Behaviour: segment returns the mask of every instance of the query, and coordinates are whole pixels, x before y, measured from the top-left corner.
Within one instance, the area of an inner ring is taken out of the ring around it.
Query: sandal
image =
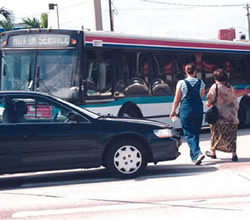
[[[238,156],[236,155],[232,157],[232,161],[236,162],[237,160],[238,162]]]
[[[217,158],[215,154],[212,154],[210,151],[206,151],[205,154],[206,156],[212,158],[212,159],[216,159]]]

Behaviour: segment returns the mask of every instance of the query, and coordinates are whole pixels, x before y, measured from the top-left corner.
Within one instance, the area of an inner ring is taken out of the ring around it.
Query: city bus
[[[69,101],[77,105],[84,107],[102,115],[109,115],[122,117],[143,118],[161,121],[176,127],[180,127],[179,121],[173,122],[169,119],[177,81],[185,77],[183,69],[184,65],[191,62],[195,64],[197,69],[197,77],[205,82],[207,91],[214,81],[212,73],[218,67],[225,68],[228,73],[230,82],[234,87],[240,103],[239,114],[240,126],[250,126],[250,42],[239,42],[212,40],[181,39],[173,38],[121,34],[110,32],[90,32],[74,30],[46,29],[30,29],[5,32],[1,34],[0,90],[31,90],[45,92]]]

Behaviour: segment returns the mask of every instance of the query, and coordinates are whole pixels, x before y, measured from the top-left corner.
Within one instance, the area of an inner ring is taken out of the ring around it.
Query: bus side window
[[[203,80],[206,86],[205,88],[207,92],[211,86],[214,82],[213,73],[216,68],[221,67],[222,67],[222,63],[221,60],[223,60],[219,57],[214,55],[203,55],[202,58],[202,74],[204,75]]]
[[[143,61],[144,61],[143,63],[140,59],[140,55],[142,54],[134,52],[133,55],[128,54],[127,58],[129,65],[128,64],[129,72],[128,79],[126,79],[127,83],[126,82],[126,87],[124,90],[125,95],[128,96],[145,96],[149,94],[148,81],[148,68],[145,58]]]
[[[174,57],[167,54],[168,55],[164,54],[161,56],[160,57],[160,64],[161,78],[165,83],[167,85],[166,90],[166,95],[174,95],[176,83],[177,81],[177,62]]]
[[[233,59],[233,57],[230,58],[232,59],[227,59],[226,62],[226,69],[229,75],[229,80],[230,80],[232,84],[248,84],[249,82],[247,71],[248,70],[244,67],[250,66],[248,65],[249,59],[248,61],[243,55],[241,59]]]

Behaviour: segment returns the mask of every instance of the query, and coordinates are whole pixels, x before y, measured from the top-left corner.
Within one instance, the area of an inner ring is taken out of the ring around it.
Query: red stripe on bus
[[[131,44],[136,45],[161,46],[182,47],[202,48],[213,49],[226,49],[245,50],[249,50],[250,52],[250,46],[244,45],[240,45],[220,44],[213,43],[193,42],[172,41],[162,40],[141,39],[131,38],[117,38],[113,37],[93,36],[85,36],[85,40],[87,43],[91,43],[95,40],[101,40],[103,44],[107,43],[120,44]]]

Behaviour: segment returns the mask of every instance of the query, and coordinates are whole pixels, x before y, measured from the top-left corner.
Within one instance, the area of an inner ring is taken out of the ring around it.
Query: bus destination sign
[[[43,47],[45,48],[53,46],[54,47],[62,47],[69,46],[70,42],[70,37],[69,35],[57,34],[35,34],[33,35],[20,35],[10,36],[8,43],[9,46],[12,47],[16,47],[20,48],[21,47],[25,48],[36,47]]]

